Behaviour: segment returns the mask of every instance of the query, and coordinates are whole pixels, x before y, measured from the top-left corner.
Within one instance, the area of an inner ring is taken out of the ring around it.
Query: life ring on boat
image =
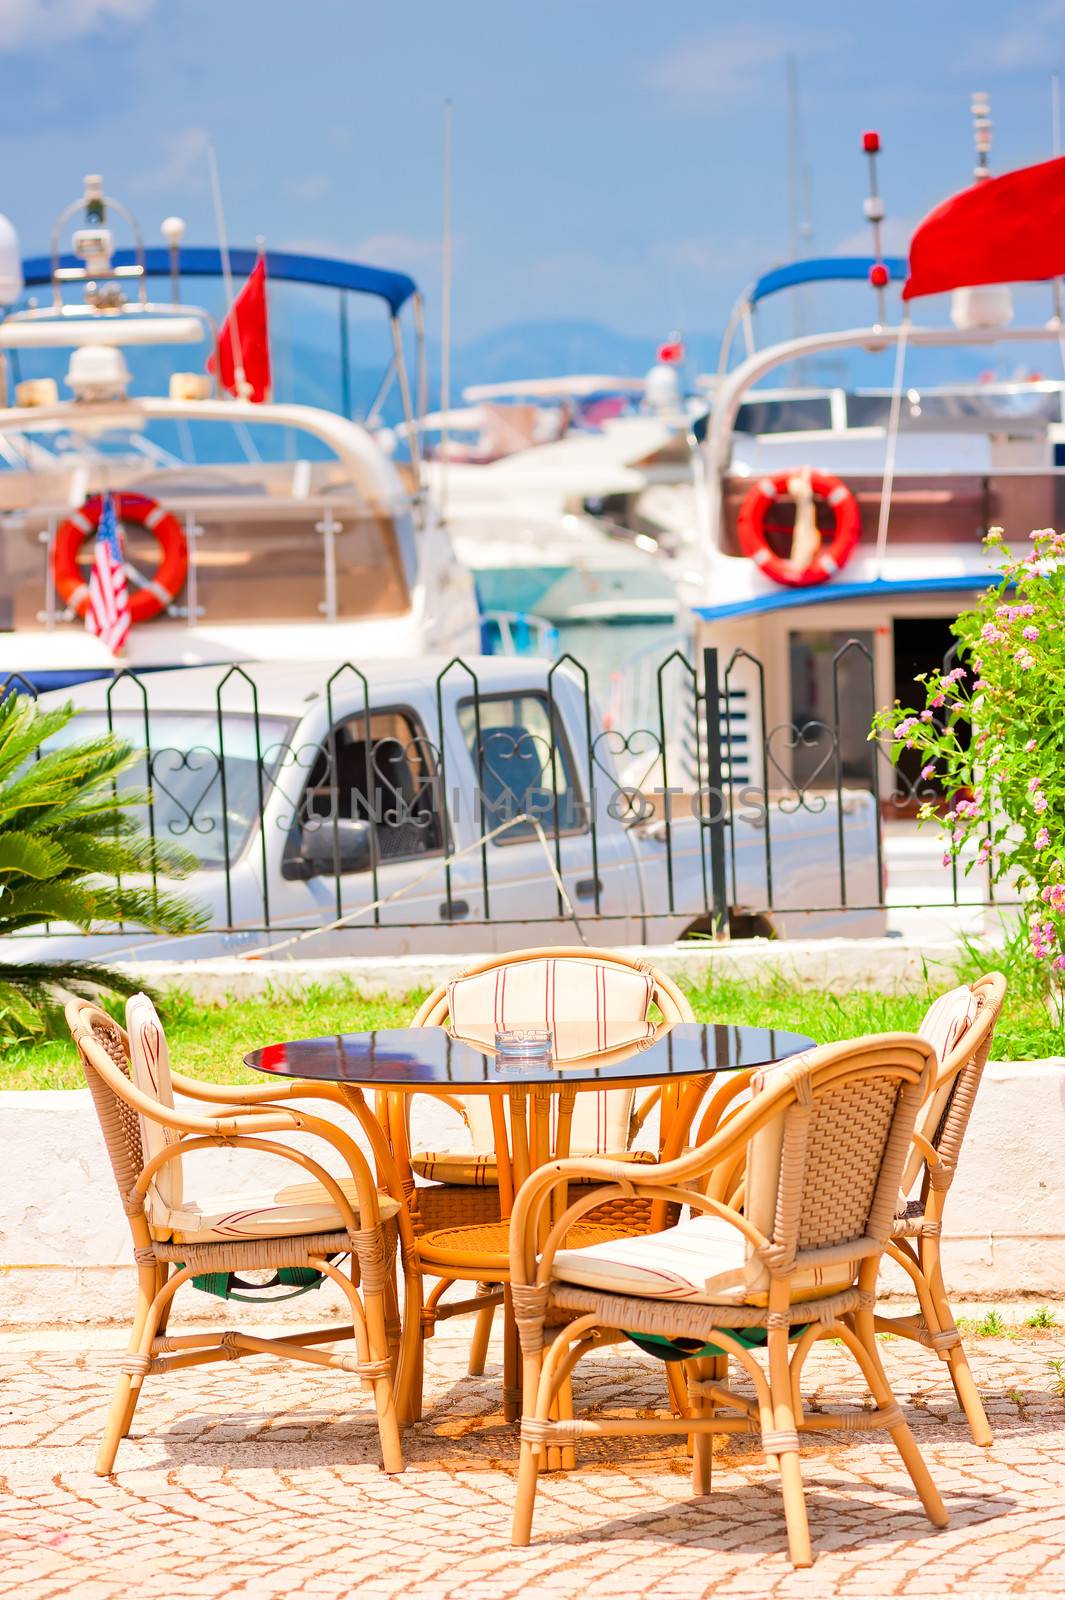
[[[133,623],[150,620],[165,610],[181,590],[187,573],[188,555],[186,538],[178,519],[148,496],[136,493],[113,494],[116,516],[123,521],[138,524],[151,532],[161,547],[161,561],[153,576],[130,594],[130,613]],[[103,512],[103,496],[93,495],[59,527],[53,544],[52,567],[57,591],[66,605],[83,618],[88,607],[89,590],[78,563],[78,554],[85,539],[96,535]]]
[[[759,478],[746,495],[739,511],[737,529],[741,551],[755,562],[763,573],[781,585],[799,587],[819,584],[836,574],[848,561],[859,541],[861,527],[859,507],[854,495],[843,481],[827,474],[805,469],[800,473],[789,471]],[[796,534],[804,499],[808,506],[809,529],[814,530],[812,505],[815,498],[825,499],[831,509],[833,518],[831,535],[802,566],[791,558],[778,555],[769,544],[766,534],[775,531],[768,519],[772,506],[784,495],[793,495],[797,501]]]

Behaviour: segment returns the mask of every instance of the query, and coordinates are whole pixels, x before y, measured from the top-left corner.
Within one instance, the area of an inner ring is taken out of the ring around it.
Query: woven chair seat
[[[234,1271],[272,1268],[302,1264],[307,1258],[351,1253],[355,1248],[355,1239],[345,1231],[256,1239],[193,1243],[155,1242],[152,1247],[156,1259],[161,1262],[180,1262],[199,1271]]]
[[[497,1271],[504,1280],[509,1276],[509,1220],[493,1223],[445,1228],[423,1234],[418,1241],[419,1255],[426,1266],[469,1268],[475,1267],[488,1278]],[[568,1237],[574,1248],[587,1247],[625,1236],[635,1236],[641,1231],[638,1224],[630,1226],[582,1221],[574,1225]]]
[[[637,1296],[609,1294],[568,1283],[556,1282],[551,1285],[550,1305],[575,1314],[595,1313],[604,1326],[622,1328],[629,1332],[655,1334],[670,1338],[689,1338],[708,1343],[716,1329],[767,1327],[768,1311],[765,1306],[668,1302]],[[862,1295],[855,1286],[829,1297],[792,1303],[783,1314],[790,1326],[831,1321],[858,1308]]]

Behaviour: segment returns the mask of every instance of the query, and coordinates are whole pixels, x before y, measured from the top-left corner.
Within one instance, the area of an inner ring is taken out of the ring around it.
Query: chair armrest
[[[376,1227],[380,1221],[377,1189],[364,1155],[346,1133],[320,1118],[303,1113],[272,1110],[261,1115],[230,1118],[197,1119],[185,1137],[163,1149],[144,1166],[131,1194],[141,1202],[158,1171],[168,1162],[198,1149],[221,1146],[235,1150],[252,1149],[271,1153],[300,1166],[326,1189],[340,1212],[348,1230]],[[336,1178],[329,1174],[321,1163],[297,1148],[258,1135],[281,1132],[299,1132],[315,1135],[338,1151],[347,1165],[356,1189],[359,1210],[357,1218]]]

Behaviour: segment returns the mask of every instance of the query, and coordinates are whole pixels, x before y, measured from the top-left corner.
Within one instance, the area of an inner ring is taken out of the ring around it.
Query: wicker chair
[[[887,1254],[908,1272],[917,1294],[919,1311],[915,1316],[877,1316],[876,1328],[911,1339],[935,1351],[948,1365],[952,1383],[976,1444],[989,1447],[994,1439],[950,1307],[943,1278],[940,1249],[943,1213],[1005,995],[1006,979],[997,972],[937,999],[917,1032],[936,1047],[939,1064],[927,1105],[922,1108],[900,1187],[900,1197]]]
[[[379,1096],[378,1117],[388,1129],[390,1144],[413,1217],[420,1265],[439,1280],[422,1308],[423,1337],[432,1336],[436,1321],[473,1311],[477,1316],[468,1365],[471,1376],[483,1372],[496,1307],[504,1300],[508,1269],[507,1219],[514,1199],[508,1188],[499,1189],[491,1106],[487,1096],[444,1097],[466,1124],[472,1148],[415,1152],[410,1149],[410,1095]],[[473,966],[431,994],[417,1011],[412,1026],[450,1026],[455,1033],[473,1036],[505,1026],[555,1026],[556,1033],[570,1021],[586,1025],[598,1013],[613,1022],[646,1023],[655,1009],[666,1023],[695,1020],[690,1005],[674,982],[647,962],[610,950],[561,947],[516,951]],[[623,1089],[578,1094],[569,1131],[569,1148],[585,1155],[608,1153],[620,1160],[654,1159],[632,1151],[631,1144],[660,1095],[653,1089],[636,1108],[634,1092]],[[625,1202],[595,1213],[583,1226],[587,1241],[645,1229],[650,1209]],[[509,1318],[504,1358],[505,1412],[513,1420],[519,1401],[516,1333]],[[478,1285],[472,1298],[448,1303],[441,1300],[447,1289],[461,1279]],[[428,1182],[416,1186],[415,1174]]]
[[[373,1394],[384,1467],[390,1474],[403,1470],[393,1386],[399,1351],[389,1328],[395,1235],[406,1224],[401,1198],[378,1193],[365,1158],[350,1137],[326,1120],[265,1101],[260,1090],[244,1091],[201,1085],[170,1072],[164,1036],[149,1000],[137,995],[127,1009],[129,1033],[88,1001],[71,1000],[65,1014],[92,1094],[132,1237],[138,1284],[136,1309],[127,1352],[123,1357],[95,1470],[104,1477],[112,1471],[119,1443],[128,1434],[145,1377],[208,1362],[261,1353],[358,1375]],[[230,1329],[171,1336],[166,1329],[175,1292],[196,1275],[288,1267],[312,1268],[336,1283],[347,1299],[352,1320],[342,1325],[272,1340]],[[312,1180],[268,1194],[189,1199],[185,1192],[186,1156],[212,1146],[269,1153],[296,1165]],[[351,1176],[336,1179],[314,1158],[274,1137],[297,1132],[315,1135],[340,1155]],[[175,1109],[173,1087],[216,1103],[210,1114]],[[354,1355],[315,1347],[354,1339]],[[351,1254],[351,1278],[340,1271],[334,1258]],[[379,1133],[380,1159],[387,1166],[388,1152]]]
[[[693,1485],[696,1495],[711,1490],[711,1433],[761,1431],[763,1449],[780,1474],[792,1562],[807,1567],[812,1559],[799,1459],[799,1435],[817,1429],[888,1429],[933,1524],[945,1525],[946,1512],[883,1372],[874,1334],[875,1289],[915,1119],[931,1084],[935,1053],[917,1036],[890,1034],[820,1048],[754,1075],[751,1099],[707,1143],[651,1171],[606,1161],[561,1161],[532,1174],[519,1191],[511,1220],[511,1290],[521,1339],[525,1401],[513,1537],[516,1546],[529,1543],[540,1459],[547,1448],[593,1435],[682,1433],[694,1435]],[[687,1376],[688,1414],[685,1418],[552,1420],[553,1399],[585,1351],[626,1338],[626,1332],[680,1343]],[[569,1231],[596,1199],[580,1196],[555,1220],[551,1199],[560,1186],[591,1176],[610,1187],[604,1193],[684,1200],[694,1216],[669,1232],[583,1249],[561,1248]],[[875,1401],[875,1410],[804,1413],[800,1391],[803,1365],[816,1340],[839,1338],[855,1358]],[[744,1213],[693,1188],[746,1147],[749,1152]],[[727,1388],[727,1363],[731,1356],[754,1384],[755,1400]],[[545,1326],[557,1315],[570,1317],[545,1352]],[[769,1373],[764,1373],[750,1346],[765,1340]]]

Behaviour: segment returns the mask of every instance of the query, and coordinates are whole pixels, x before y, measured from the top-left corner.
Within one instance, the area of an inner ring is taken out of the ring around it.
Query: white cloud
[[[163,156],[151,170],[143,171],[130,179],[129,188],[133,191],[143,193],[165,193],[181,190],[198,189],[206,185],[208,177],[207,156],[210,139],[208,132],[200,126],[192,126],[167,136],[163,145]]]
[[[154,0],[0,0],[0,52],[15,53],[41,49],[103,30],[141,21],[153,8]]]
[[[1065,22],[1065,0],[1045,0],[1042,5],[1017,7],[1008,25],[998,34],[992,33],[981,36],[971,49],[960,56],[959,69],[966,73],[976,70],[987,70],[999,73],[1034,68],[1044,72],[1062,57],[1062,27]]]
[[[312,202],[325,196],[332,189],[332,180],[324,174],[309,174],[300,178],[288,180],[283,184],[284,192],[288,198],[301,202]]]
[[[666,108],[685,115],[694,112],[710,114],[762,99],[767,89],[775,84],[779,93],[783,91],[782,61],[789,53],[801,58],[839,48],[841,35],[802,27],[783,27],[770,30],[758,24],[742,22],[684,41],[650,64],[644,81],[659,94]]]

